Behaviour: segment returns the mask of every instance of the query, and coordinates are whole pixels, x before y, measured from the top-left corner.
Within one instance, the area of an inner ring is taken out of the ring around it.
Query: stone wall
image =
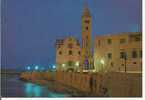
[[[54,80],[58,82],[58,84],[61,83],[65,85],[70,86],[84,92],[98,96],[102,96],[119,97],[141,97],[142,95],[142,74],[140,73],[119,73],[115,72],[105,73],[98,73],[92,74],[86,73],[68,72],[31,72],[25,72],[20,75],[21,80],[22,79],[29,80],[33,82],[42,83],[46,83],[42,80],[46,80],[49,81]]]
[[[108,95],[115,97],[141,97],[142,95],[142,75],[137,73],[107,73],[109,74],[105,74],[104,77],[102,84],[102,85],[108,89]]]
[[[39,72],[33,71],[35,72],[25,72],[21,73],[20,78],[22,79],[34,81],[37,80],[48,80],[49,81],[54,79],[53,74],[50,72]]]
[[[141,74],[135,73],[103,73],[105,74],[100,73],[92,74],[80,73],[62,72],[57,72],[56,75],[55,80],[62,83],[73,87],[82,91],[87,92],[98,95],[99,96],[103,96],[120,97],[141,97],[142,95],[142,78]]]

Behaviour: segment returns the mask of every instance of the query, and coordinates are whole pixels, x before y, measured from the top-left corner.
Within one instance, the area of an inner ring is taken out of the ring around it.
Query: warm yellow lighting
[[[83,70],[83,72],[90,72],[87,70]]]
[[[105,63],[103,59],[100,60],[101,64],[103,64],[104,66]]]
[[[62,67],[65,67],[65,64],[62,64]]]
[[[75,62],[77,63],[74,65],[79,66],[79,62]]]
[[[96,70],[91,71],[94,72],[96,72]]]

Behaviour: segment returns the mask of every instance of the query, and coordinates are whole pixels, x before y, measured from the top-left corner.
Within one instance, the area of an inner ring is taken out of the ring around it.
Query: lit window
[[[110,39],[107,40],[108,44],[112,44],[112,40]]]
[[[137,51],[132,51],[132,58],[137,58]]]

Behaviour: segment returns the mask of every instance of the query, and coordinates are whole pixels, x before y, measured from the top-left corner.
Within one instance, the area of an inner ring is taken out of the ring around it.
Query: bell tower
[[[82,67],[82,70],[89,70],[93,68],[93,59],[91,51],[91,30],[92,26],[91,28],[92,21],[89,9],[87,4],[85,3],[82,16],[81,17],[81,26],[82,30],[81,28],[82,32],[82,65],[81,63]]]

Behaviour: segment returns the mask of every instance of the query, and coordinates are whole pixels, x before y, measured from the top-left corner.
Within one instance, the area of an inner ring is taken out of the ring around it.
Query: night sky
[[[67,36],[73,36],[81,40],[81,17],[83,8],[84,0],[2,0],[2,67],[9,68],[22,68],[30,64],[39,64],[46,67],[51,64],[55,64],[55,40],[58,38],[63,38]],[[124,32],[135,32],[141,30],[141,0],[88,0],[88,4],[92,17],[92,37],[96,35],[115,33]]]

